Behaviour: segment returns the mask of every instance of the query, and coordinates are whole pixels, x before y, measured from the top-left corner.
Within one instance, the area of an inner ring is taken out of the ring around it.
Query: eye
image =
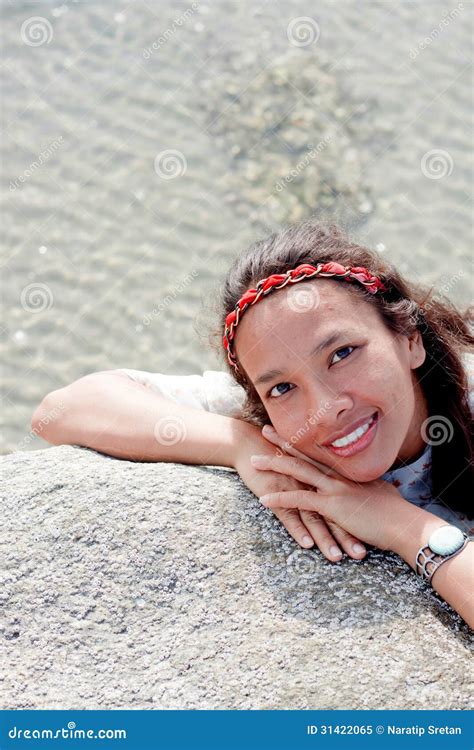
[[[354,350],[356,347],[351,346],[347,346],[343,348],[338,350],[334,353],[334,356],[338,354],[341,352],[348,351],[346,350],[350,349]],[[343,359],[347,358],[348,357],[343,357]]]
[[[272,387],[266,395],[267,398],[276,399],[283,395],[286,395],[289,391],[280,392],[279,395],[272,395],[273,390],[281,387],[279,386],[287,386],[293,384],[286,382],[281,382]],[[340,352],[346,352],[349,350],[353,350],[347,355],[342,357],[342,359],[346,359],[357,347],[353,346],[346,346],[346,347],[339,349],[335,352],[333,356],[339,355]]]
[[[268,399],[269,398],[279,398],[279,396],[272,396],[272,394],[273,390],[278,388],[281,386],[292,385],[289,383],[283,382],[281,383],[276,384],[278,385],[273,386],[271,390],[266,394]],[[290,391],[286,391],[283,393],[280,392],[280,396],[285,394],[289,392]]]

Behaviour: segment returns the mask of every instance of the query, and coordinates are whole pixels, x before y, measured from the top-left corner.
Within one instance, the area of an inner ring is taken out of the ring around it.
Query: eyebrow
[[[310,351],[308,355],[308,359],[312,357],[316,354],[330,346],[340,339],[344,338],[350,334],[338,331],[332,333],[325,338]],[[264,384],[271,381],[278,376],[284,375],[283,371],[276,369],[271,369],[273,370],[266,371],[256,379],[254,385]]]

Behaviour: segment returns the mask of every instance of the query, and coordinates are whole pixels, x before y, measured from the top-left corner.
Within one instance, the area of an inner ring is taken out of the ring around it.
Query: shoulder
[[[209,410],[215,412],[235,417],[239,416],[246,400],[246,392],[235,380],[230,373],[223,371],[206,370],[203,374],[203,381]]]
[[[233,417],[239,417],[246,398],[246,392],[234,379],[230,373],[224,371],[206,370],[203,374],[181,375],[159,373],[123,368],[119,370],[133,380],[147,387],[153,391],[182,404]]]

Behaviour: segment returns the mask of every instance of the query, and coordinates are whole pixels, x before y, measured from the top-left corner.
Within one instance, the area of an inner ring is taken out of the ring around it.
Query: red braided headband
[[[235,330],[243,314],[248,307],[256,303],[273,290],[282,288],[289,283],[293,284],[303,280],[308,280],[317,276],[326,277],[334,277],[350,282],[354,280],[360,282],[370,293],[374,294],[378,291],[388,291],[380,279],[372,274],[364,267],[353,267],[343,266],[335,262],[319,263],[316,267],[309,264],[303,264],[294,269],[288,271],[284,274],[274,274],[265,279],[260,280],[254,288],[247,290],[237,303],[234,310],[227,315],[223,341],[224,346],[228,353],[228,360],[231,366],[238,370],[238,366],[233,351],[233,341],[235,334]]]

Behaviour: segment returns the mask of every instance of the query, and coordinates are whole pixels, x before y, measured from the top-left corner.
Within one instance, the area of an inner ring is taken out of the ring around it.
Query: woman
[[[379,256],[350,241],[335,225],[327,228],[309,221],[255,244],[235,261],[224,284],[221,305],[221,322],[231,373],[248,395],[242,417],[254,422],[271,422],[275,430],[272,440],[282,447],[296,446],[302,458],[251,456],[254,468],[284,473],[317,489],[282,492],[260,498],[277,512],[298,510],[291,518],[282,516],[288,528],[304,524],[313,537],[328,541],[330,520],[334,537],[340,536],[340,527],[370,543],[398,551],[397,540],[403,527],[417,520],[421,531],[429,517],[407,515],[404,524],[391,524],[391,515],[397,510],[402,516],[408,509],[405,502],[397,503],[392,491],[397,484],[388,473],[423,460],[427,471],[425,482],[409,482],[404,499],[421,506],[436,498],[438,510],[444,507],[464,521],[472,517],[473,475],[472,452],[472,417],[469,402],[468,381],[461,362],[463,352],[474,340],[461,314],[448,304],[429,299],[430,291],[404,278]],[[369,528],[359,509],[368,503],[374,514],[374,529]],[[332,470],[333,479],[305,459],[321,462]],[[402,549],[416,558],[409,541]],[[335,545],[331,549],[334,560],[342,556]],[[381,476],[392,482],[376,482]]]
[[[464,316],[449,302],[430,298],[431,290],[403,276],[379,255],[351,241],[340,229],[309,221],[292,227],[253,245],[236,259],[225,280],[219,303],[219,326],[212,338],[223,339],[229,373],[243,396],[239,418],[258,426],[271,425],[275,431],[262,434],[280,449],[276,455],[250,456],[244,447],[236,456],[235,468],[254,494],[260,495],[255,470],[282,476],[284,482],[260,499],[277,514],[293,537],[306,547],[316,542],[330,560],[337,561],[343,557],[336,540],[357,559],[366,553],[357,540],[396,551],[416,570],[417,551],[425,545],[432,531],[442,528],[441,517],[471,532],[473,476],[472,455],[472,420],[467,372],[468,349],[474,342]],[[435,578],[437,590],[473,625],[472,606],[466,600],[466,582],[472,559],[472,545],[448,561]],[[234,413],[236,393],[217,372],[206,371],[193,397],[206,403],[206,393],[198,394],[205,384],[216,403],[216,387],[220,394],[219,413]],[[162,391],[172,395],[172,382],[162,383]],[[126,371],[138,380],[144,373]],[[283,486],[292,478],[296,485]]]
[[[474,339],[463,316],[449,301],[430,298],[431,290],[402,276],[383,257],[351,241],[339,228],[309,221],[257,242],[237,258],[224,281],[219,304],[219,327],[210,340],[218,338],[219,352],[224,351],[228,372],[205,371],[203,375],[173,376],[125,369],[118,372],[168,398],[152,402],[150,392],[130,392],[117,377],[101,381],[87,375],[84,383],[53,392],[38,413],[38,419],[60,399],[64,404],[61,417],[43,435],[49,442],[85,445],[116,456],[138,460],[165,460],[233,466],[257,497],[278,493],[267,502],[295,539],[306,548],[316,543],[331,562],[342,559],[336,541],[355,560],[366,554],[359,541],[396,552],[429,581],[465,620],[474,626],[474,610],[468,597],[472,584],[473,553],[465,532],[471,532],[473,479],[472,430],[467,366]],[[447,552],[440,548],[439,570],[432,564],[421,567],[432,534],[448,525],[451,534],[463,533],[462,546]],[[170,417],[180,426],[179,439],[167,440],[158,427]],[[196,409],[179,411],[166,399],[217,413],[215,422],[198,417]],[[262,436],[262,426],[272,425],[276,432]],[[254,453],[263,453],[267,464],[251,459]]]

